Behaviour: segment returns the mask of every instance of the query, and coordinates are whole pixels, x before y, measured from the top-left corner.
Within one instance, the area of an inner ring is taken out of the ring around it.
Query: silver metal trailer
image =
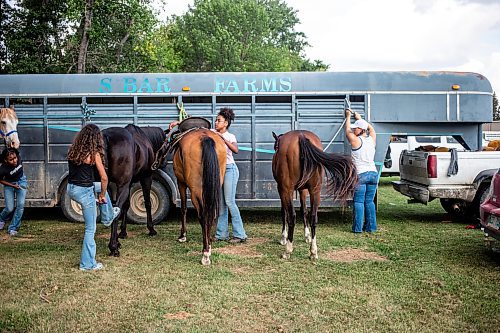
[[[213,123],[219,109],[226,106],[234,109],[237,118],[230,129],[238,139],[240,153],[235,156],[240,173],[237,195],[238,205],[245,207],[279,206],[280,202],[271,168],[274,141],[271,132],[282,133],[295,129],[309,129],[320,137],[328,152],[350,153],[342,126],[344,118],[344,98],[350,98],[352,108],[373,124],[377,132],[377,146],[376,161],[381,167],[391,135],[452,135],[471,149],[479,149],[481,142],[481,124],[492,121],[492,89],[487,79],[480,74],[447,72],[275,72],[269,73],[165,73],[34,75],[0,75],[0,106],[14,105],[20,121],[18,128],[25,168],[30,184],[26,205],[41,207],[61,205],[66,212],[77,209],[65,196],[67,169],[65,154],[75,134],[85,122],[84,114],[90,115],[91,121],[101,127],[122,126],[131,123],[141,126],[159,126],[165,129],[169,122],[179,117],[177,103],[182,102],[189,115],[205,117]],[[179,203],[177,190],[172,168],[171,164],[156,174],[152,194],[154,217],[157,222],[165,217],[170,207]],[[139,186],[133,187],[129,217],[136,222],[144,221],[145,215]],[[322,201],[322,206],[334,206],[334,201]]]

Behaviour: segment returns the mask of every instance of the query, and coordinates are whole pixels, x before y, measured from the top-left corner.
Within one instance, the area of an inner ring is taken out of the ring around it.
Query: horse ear
[[[272,134],[276,142],[278,140],[278,136],[276,135],[274,131],[272,131]]]

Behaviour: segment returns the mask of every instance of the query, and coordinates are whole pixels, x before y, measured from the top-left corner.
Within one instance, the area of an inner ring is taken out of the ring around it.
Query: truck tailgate
[[[400,175],[401,179],[409,180],[412,182],[425,185],[429,185],[429,180],[427,172],[427,158],[429,154],[428,152],[414,151],[403,151],[400,158]]]

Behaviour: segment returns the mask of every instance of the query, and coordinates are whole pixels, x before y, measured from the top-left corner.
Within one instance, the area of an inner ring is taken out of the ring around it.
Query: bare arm
[[[105,198],[106,193],[108,184],[108,177],[105,170],[101,157],[99,153],[96,153],[95,158],[95,162],[97,170],[101,179],[101,191],[99,197],[99,201],[100,203],[104,203],[106,199]]]
[[[17,184],[15,184],[2,180],[0,180],[0,184],[3,184],[4,186],[8,186],[18,189],[21,187]]]
[[[226,145],[233,153],[238,154],[239,150],[237,143],[237,142],[232,143],[232,142],[227,141],[222,135],[222,134],[216,131],[216,132],[223,140]]]
[[[351,110],[347,109],[345,112],[345,131],[346,137],[353,148],[356,149],[360,147],[361,145],[360,139],[352,132],[351,127],[351,119],[350,121],[351,114]]]
[[[369,135],[376,144],[376,133],[373,127],[370,123],[368,123],[368,127],[367,129],[369,133]],[[357,120],[362,119],[361,115],[359,113],[355,112],[355,119]]]

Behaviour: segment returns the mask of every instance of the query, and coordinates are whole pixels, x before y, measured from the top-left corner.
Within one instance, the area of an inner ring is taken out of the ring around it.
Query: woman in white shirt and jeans
[[[228,213],[231,213],[233,237],[228,241],[231,243],[238,243],[245,242],[247,238],[240,212],[236,204],[236,190],[239,177],[239,171],[236,165],[233,157],[233,153],[238,154],[238,147],[236,137],[227,131],[235,117],[233,110],[230,108],[222,108],[218,114],[215,121],[215,130],[222,138],[226,145],[227,156],[226,165],[226,170],[223,187],[223,199],[221,203],[220,214],[218,220],[216,232],[215,236],[216,240],[229,240]]]
[[[351,110],[347,109],[345,113],[346,120],[345,125],[346,138],[347,138],[352,147],[352,151],[351,156],[356,167],[359,178],[359,182],[353,196],[354,206],[352,232],[356,233],[367,232],[373,232],[377,231],[376,215],[374,199],[376,193],[378,182],[378,173],[374,161],[376,138],[376,134],[373,126],[366,121],[362,119],[358,113],[354,113],[355,122],[351,127]]]

